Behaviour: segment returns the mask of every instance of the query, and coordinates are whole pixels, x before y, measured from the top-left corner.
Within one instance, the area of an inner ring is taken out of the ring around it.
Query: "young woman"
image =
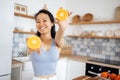
[[[62,21],[58,20],[59,19],[54,19],[53,15],[47,10],[43,9],[41,10],[35,15],[36,25],[37,33],[36,35],[41,39],[41,43],[40,48],[35,50],[29,49],[29,53],[31,53],[30,58],[31,56],[32,66],[33,64],[34,75],[33,80],[57,80],[56,75],[56,67],[57,61],[59,58],[61,47],[63,46],[64,40],[63,38],[65,30],[67,27],[68,23],[67,19]],[[59,28],[57,32],[55,30],[55,23],[58,24]]]

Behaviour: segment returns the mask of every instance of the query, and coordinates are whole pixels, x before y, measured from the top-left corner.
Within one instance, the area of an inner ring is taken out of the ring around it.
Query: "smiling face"
[[[41,35],[44,34],[52,32],[51,31],[51,27],[52,29],[53,24],[50,20],[49,16],[48,15],[44,13],[41,13],[37,15],[36,20],[36,25],[37,31],[41,33]]]

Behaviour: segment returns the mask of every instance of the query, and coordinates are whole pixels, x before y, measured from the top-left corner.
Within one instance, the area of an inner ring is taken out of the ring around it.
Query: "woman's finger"
[[[40,49],[38,49],[36,50],[39,55],[41,53]]]
[[[28,38],[26,38],[26,41],[28,41]]]
[[[68,16],[72,15],[72,12],[68,12]]]

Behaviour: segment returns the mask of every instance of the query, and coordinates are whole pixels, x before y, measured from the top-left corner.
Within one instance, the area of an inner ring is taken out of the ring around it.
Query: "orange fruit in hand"
[[[109,73],[109,78],[112,80],[114,80],[117,75],[115,73],[111,73],[110,75]]]
[[[32,49],[36,49],[40,47],[41,41],[39,37],[35,36],[32,36],[28,38],[27,42],[27,46]]]
[[[68,16],[68,11],[62,8],[61,8],[57,11],[56,16],[56,18],[59,20],[65,20]]]
[[[108,78],[109,74],[106,70],[105,72],[101,72],[101,77]]]

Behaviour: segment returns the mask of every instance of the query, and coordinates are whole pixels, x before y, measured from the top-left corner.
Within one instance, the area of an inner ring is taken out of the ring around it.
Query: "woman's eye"
[[[36,23],[39,23],[41,21],[36,21]]]
[[[47,20],[43,20],[43,22],[47,22]]]

